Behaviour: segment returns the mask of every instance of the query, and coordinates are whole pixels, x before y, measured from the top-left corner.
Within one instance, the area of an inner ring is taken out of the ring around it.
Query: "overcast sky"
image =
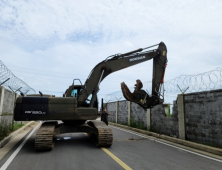
[[[84,83],[88,75],[94,66],[109,56],[118,53],[123,53],[156,44],[162,41],[166,44],[168,51],[168,64],[165,75],[165,80],[169,80],[181,75],[197,74],[211,70],[216,68],[222,66],[222,22],[221,18],[222,14],[222,1],[216,0],[212,1],[208,0],[173,0],[169,1],[151,0],[127,0],[123,1],[117,0],[108,1],[96,0],[64,0],[60,1],[52,0],[37,0],[33,1],[21,0],[16,1],[8,0],[0,0],[0,60],[17,76],[37,91],[58,96],[60,96],[71,85],[74,78],[79,78]],[[134,86],[136,78],[146,82],[152,80],[152,62],[150,61],[113,73],[103,80],[100,86],[99,97],[103,97],[107,94],[120,90],[120,84],[123,80],[130,87]]]

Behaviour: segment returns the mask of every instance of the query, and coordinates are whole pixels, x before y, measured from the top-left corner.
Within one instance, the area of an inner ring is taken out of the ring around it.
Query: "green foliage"
[[[0,140],[4,139],[4,138],[10,134],[12,132],[22,127],[23,125],[24,127],[24,124],[18,123],[14,121],[13,123],[13,127],[12,124],[10,124],[6,126],[4,126],[0,125]],[[2,124],[4,124],[3,122]]]
[[[14,122],[13,131],[18,129],[22,127],[23,126],[25,125],[20,123]]]
[[[7,112],[3,112],[1,116],[10,116],[14,114]]]
[[[143,123],[140,122],[135,120],[134,117],[131,117],[130,120],[130,126],[136,128],[146,130],[146,128]]]
[[[150,131],[152,131],[150,130],[152,129],[150,125],[147,130]]]
[[[171,111],[170,104],[168,104],[166,112],[166,116],[168,117],[172,117]]]
[[[11,131],[12,130],[11,125],[9,126],[4,126],[4,127],[0,125],[0,139],[1,141],[4,137],[8,136],[8,135]]]

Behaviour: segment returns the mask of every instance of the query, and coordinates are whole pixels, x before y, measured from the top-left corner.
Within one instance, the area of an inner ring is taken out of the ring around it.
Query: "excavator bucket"
[[[129,91],[131,90],[129,90],[127,85],[123,82],[121,84],[121,88],[123,95],[125,98],[126,99],[129,101],[132,101],[134,99],[133,95],[134,94]]]
[[[131,101],[135,100],[136,92],[137,94],[138,90],[140,90],[143,86],[142,82],[138,79],[139,80],[136,80],[137,83],[135,85],[135,89],[133,93],[131,93],[127,85],[123,82],[121,84],[121,88],[123,95],[127,100]]]
[[[158,47],[155,51],[153,57],[152,55],[153,61],[153,74],[152,87],[152,91],[151,95],[147,94],[144,90],[142,90],[143,85],[141,81],[140,80],[136,80],[135,89],[133,93],[131,93],[124,81],[121,85],[122,92],[124,97],[128,100],[138,104],[146,110],[146,109],[151,108],[159,104],[162,104],[164,100],[164,96],[163,92],[164,92],[163,86],[164,80],[164,76],[167,63],[167,50],[166,45],[162,42],[161,42]]]
[[[136,79],[135,89],[133,93],[131,93],[127,85],[123,82],[121,84],[121,89],[124,97],[129,101],[136,103],[141,106],[145,110],[149,108],[152,108],[154,105],[159,104],[159,101],[157,97],[152,97],[147,93],[143,90],[142,89],[143,85],[141,81],[138,79],[137,81]]]

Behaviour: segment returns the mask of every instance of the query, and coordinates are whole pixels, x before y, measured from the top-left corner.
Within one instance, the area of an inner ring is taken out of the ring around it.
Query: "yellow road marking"
[[[126,170],[133,170],[128,166],[117,157],[108,150],[107,149],[102,147],[101,149],[105,152],[119,164]]]
[[[133,170],[128,166],[122,161],[112,153],[108,150],[105,148],[101,147],[101,149],[105,152],[112,158],[120,165],[126,170]],[[83,133],[87,136],[89,135],[87,133]]]

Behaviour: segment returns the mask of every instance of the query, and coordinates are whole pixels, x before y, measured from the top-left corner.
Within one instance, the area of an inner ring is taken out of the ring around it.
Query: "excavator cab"
[[[73,85],[69,86],[69,87],[63,95],[63,97],[73,97],[78,98],[80,92],[82,88],[82,85]]]
[[[75,85],[73,84],[70,86],[69,87],[63,95],[63,97],[72,97],[78,99],[78,98],[83,87],[83,85]],[[82,105],[82,107],[89,107],[90,105],[90,101],[92,100],[92,96],[93,96],[91,93]],[[93,103],[93,107],[98,109],[98,100],[97,95]]]

